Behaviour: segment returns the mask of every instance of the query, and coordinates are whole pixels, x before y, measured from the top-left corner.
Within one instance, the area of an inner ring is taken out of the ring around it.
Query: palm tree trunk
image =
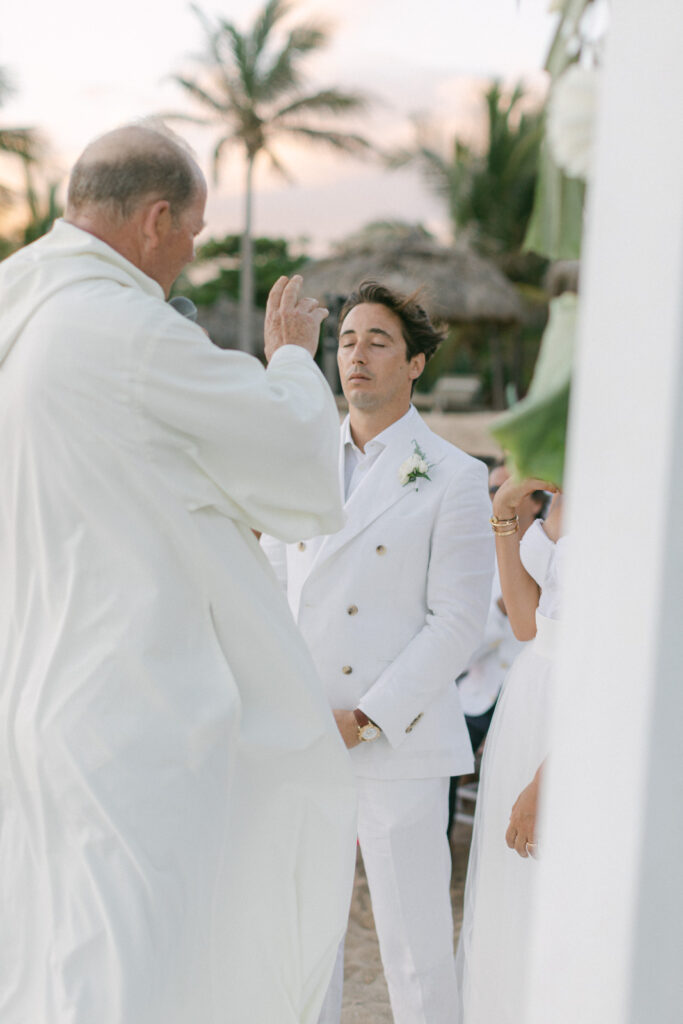
[[[252,181],[254,160],[254,156],[247,156],[245,191],[245,216],[244,227],[241,244],[240,291],[240,320],[239,329],[240,348],[247,353],[255,354],[258,342],[251,335],[252,314],[254,302],[254,286],[252,232]]]

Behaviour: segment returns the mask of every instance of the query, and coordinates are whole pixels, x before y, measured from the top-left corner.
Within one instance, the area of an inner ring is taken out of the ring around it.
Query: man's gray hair
[[[145,197],[156,196],[169,202],[172,216],[177,219],[198,193],[198,172],[189,151],[164,132],[154,128],[137,125],[115,132],[99,141],[108,141],[107,145],[94,144],[85,151],[72,170],[68,187],[67,206],[75,211],[90,206],[104,208],[117,219],[127,220]],[[121,140],[120,148],[115,145],[118,136]]]

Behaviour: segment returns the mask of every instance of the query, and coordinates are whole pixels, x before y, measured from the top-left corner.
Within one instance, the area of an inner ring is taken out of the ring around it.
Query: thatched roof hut
[[[418,229],[399,234],[389,230],[383,238],[378,232],[349,240],[334,256],[311,263],[303,269],[304,292],[326,302],[346,296],[363,280],[372,279],[406,294],[421,288],[421,302],[432,316],[450,323],[486,321],[504,324],[519,322],[523,316],[522,305],[515,289],[495,265],[470,251],[441,246]]]

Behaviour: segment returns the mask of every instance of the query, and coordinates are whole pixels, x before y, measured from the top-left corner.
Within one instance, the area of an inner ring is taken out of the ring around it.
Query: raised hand
[[[530,478],[519,481],[515,481],[513,477],[509,477],[501,485],[496,492],[493,499],[493,512],[495,516],[501,519],[509,518],[515,515],[518,507],[525,497],[537,490],[541,490],[556,494],[559,490],[556,485],[546,481]]]
[[[316,299],[301,296],[302,276],[296,275],[289,279],[284,276],[280,277],[273,286],[268,296],[265,320],[265,354],[268,362],[276,350],[286,344],[299,345],[314,355],[317,349],[319,339],[320,325],[328,314],[328,310],[320,305]]]

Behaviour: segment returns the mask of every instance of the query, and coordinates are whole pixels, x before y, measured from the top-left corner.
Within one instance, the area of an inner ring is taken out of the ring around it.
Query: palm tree
[[[30,217],[23,230],[22,244],[27,245],[49,232],[57,218],[63,216],[63,208],[58,199],[58,193],[60,186],[60,180],[41,183],[40,189],[36,185],[33,173],[34,161],[24,157],[25,189],[25,195]]]
[[[199,77],[172,76],[209,113],[204,118],[172,113],[171,117],[218,127],[219,136],[213,151],[214,180],[218,179],[222,156],[229,146],[240,146],[245,156],[245,207],[241,257],[240,302],[240,335],[243,348],[251,350],[249,327],[253,298],[252,213],[254,167],[258,157],[265,155],[275,170],[288,177],[273,148],[276,138],[285,136],[311,143],[321,143],[346,153],[359,153],[368,148],[368,142],[357,134],[333,130],[319,123],[319,115],[338,115],[361,110],[367,102],[361,94],[343,92],[334,88],[307,90],[300,68],[303,59],[328,43],[328,32],[324,27],[311,23],[298,25],[290,29],[279,44],[274,38],[276,29],[292,7],[286,0],[268,0],[247,32],[242,32],[231,22],[219,17],[214,25],[198,6],[192,5],[205,31],[207,47]]]
[[[25,163],[38,159],[40,148],[40,140],[34,129],[28,128],[6,128],[0,127],[0,153],[15,155]],[[0,107],[14,91],[10,79],[5,69],[0,68]],[[9,205],[13,200],[14,196],[12,191],[0,183],[0,205]]]
[[[416,143],[412,148],[390,155],[389,166],[398,167],[414,162],[420,167],[429,186],[447,202],[454,236],[464,231],[475,248],[488,256],[520,250],[532,208],[542,133],[542,113],[523,114],[516,120],[517,109],[524,95],[519,85],[508,99],[503,98],[499,83],[494,82],[485,95],[487,114],[487,145],[483,152],[477,152],[454,136],[446,152],[438,143],[428,125],[418,120],[416,124]]]

